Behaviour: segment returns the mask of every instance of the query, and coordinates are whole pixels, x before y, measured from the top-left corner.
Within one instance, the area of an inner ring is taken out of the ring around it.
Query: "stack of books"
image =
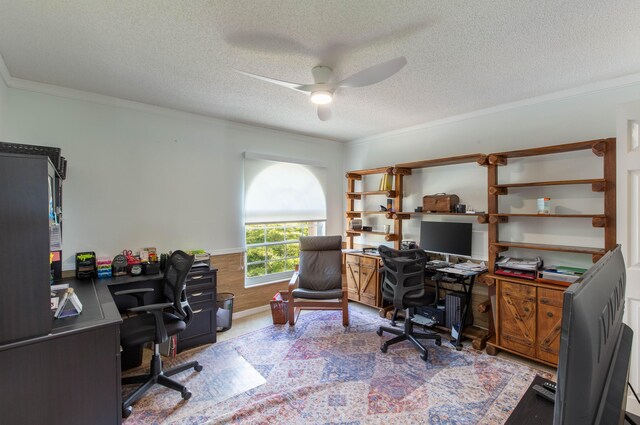
[[[568,286],[576,281],[585,273],[587,269],[574,267],[562,266],[549,266],[539,271],[537,280],[543,282],[563,285],[564,286]]]
[[[537,272],[542,266],[542,261],[540,257],[537,257],[533,259],[524,259],[508,257],[500,257],[495,264],[496,267],[495,274],[531,280],[535,280]]]

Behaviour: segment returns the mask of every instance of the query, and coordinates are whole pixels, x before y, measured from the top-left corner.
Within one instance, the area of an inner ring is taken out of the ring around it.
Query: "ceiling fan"
[[[331,113],[330,104],[337,89],[342,88],[364,87],[378,83],[390,77],[399,71],[405,66],[407,62],[406,58],[401,56],[383,63],[378,64],[358,72],[338,82],[331,82],[332,72],[332,68],[325,66],[317,66],[312,69],[314,80],[314,84],[303,84],[288,82],[254,74],[239,70],[235,70],[244,75],[282,86],[310,95],[311,102],[317,105],[317,113],[320,120],[325,121],[331,119]]]

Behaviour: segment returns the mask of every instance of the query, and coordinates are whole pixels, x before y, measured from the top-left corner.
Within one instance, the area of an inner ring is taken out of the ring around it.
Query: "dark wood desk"
[[[547,380],[540,376],[536,376],[524,395],[504,425],[541,425],[553,423],[554,403],[551,402],[537,395],[532,388],[535,384],[541,384]]]
[[[547,380],[540,376],[536,376],[516,407],[504,425],[553,425],[554,403],[551,402],[537,395],[532,388],[535,384],[541,384]],[[640,424],[640,417],[627,412],[627,414],[636,424]],[[623,425],[632,425],[626,419]]]
[[[177,335],[177,353],[200,345],[216,342],[216,307],[217,269],[201,268],[192,270],[188,275],[186,281],[186,292],[188,301],[193,312],[193,317],[186,330]],[[125,276],[102,279],[97,282],[107,284],[112,294],[118,291],[126,289],[153,288],[154,292],[145,295],[145,304],[163,302],[162,274],[155,275]],[[114,298],[118,309],[123,313],[129,308],[137,306],[136,299],[131,296],[119,296]]]
[[[65,280],[76,292],[83,305],[83,312],[78,316],[55,320],[51,312],[52,330],[50,334],[24,340],[0,346],[0,424],[94,425],[121,424],[121,381],[120,325],[122,321],[119,310],[135,306],[135,300],[127,300],[134,297],[118,297],[117,304],[112,295],[114,291],[139,287],[161,288],[162,274],[146,276],[125,276],[102,280]],[[187,294],[195,315],[188,329],[182,333],[182,341],[178,340],[178,351],[205,343],[215,342],[216,332],[215,313],[216,269],[191,272],[187,280]],[[162,296],[161,289],[148,294],[146,302],[160,301]]]
[[[121,424],[121,406],[119,327],[122,320],[107,287],[97,282],[68,280],[83,304],[83,312],[78,316],[52,320],[52,333],[0,346],[0,424],[111,424]]]

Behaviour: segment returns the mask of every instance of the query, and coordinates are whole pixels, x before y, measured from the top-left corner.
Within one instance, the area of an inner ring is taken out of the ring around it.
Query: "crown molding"
[[[546,102],[559,101],[575,97],[592,94],[601,91],[623,87],[640,83],[640,73],[636,73],[620,77],[599,82],[591,83],[580,86],[543,95],[481,109],[467,113],[457,115],[391,131],[352,140],[345,143],[345,146],[351,146],[363,144],[404,134],[416,132],[430,128],[462,121],[482,116],[515,109],[534,105]]]

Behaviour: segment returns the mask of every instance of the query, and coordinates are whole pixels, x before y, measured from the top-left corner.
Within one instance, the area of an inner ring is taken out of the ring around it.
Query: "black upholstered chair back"
[[[165,270],[163,281],[163,293],[166,300],[174,304],[175,314],[187,324],[191,321],[192,315],[192,311],[188,303],[185,290],[186,280],[188,274],[194,262],[195,257],[180,250],[177,250],[171,254],[167,262],[167,266]]]
[[[300,237],[299,274],[299,288],[320,291],[338,289],[342,289],[342,241],[341,236],[324,236],[304,237]]]
[[[427,261],[427,257],[424,251],[419,249],[407,250],[397,250],[381,245],[378,249],[383,262],[384,274],[382,285],[382,290],[383,298],[393,302],[394,307],[400,309],[419,305],[423,305],[422,301],[425,296],[424,282],[425,276],[425,268]]]

